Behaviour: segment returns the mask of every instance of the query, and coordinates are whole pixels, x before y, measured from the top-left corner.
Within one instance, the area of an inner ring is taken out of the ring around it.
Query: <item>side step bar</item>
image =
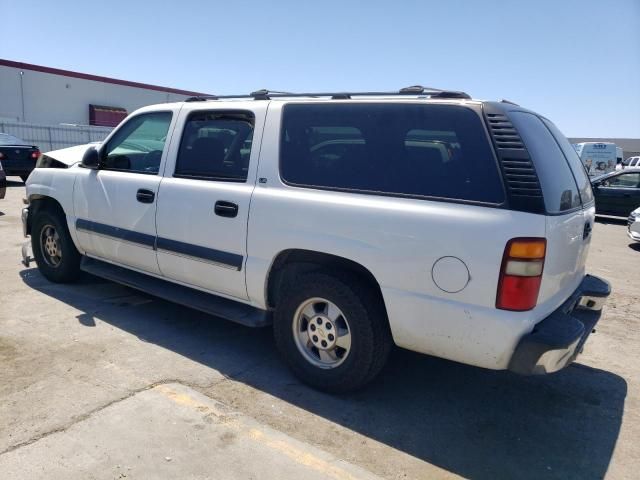
[[[92,258],[84,257],[81,263],[81,269],[86,272],[142,291],[169,301],[176,303],[216,316],[250,327],[261,327],[271,324],[271,316],[269,312],[254,307],[230,300],[134,271]]]

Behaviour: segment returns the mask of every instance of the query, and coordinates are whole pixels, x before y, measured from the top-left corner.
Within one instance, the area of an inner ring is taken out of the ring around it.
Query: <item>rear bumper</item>
[[[603,306],[611,291],[609,283],[604,280],[587,274],[580,285],[567,301],[550,315],[535,326],[532,332],[526,335],[520,340],[510,361],[508,369],[514,372],[526,375],[551,373],[560,370],[572,362],[582,350],[587,339],[600,318]]]
[[[6,176],[13,176],[28,175],[34,170],[35,166],[35,160],[30,161],[24,160],[19,161],[9,160],[3,160],[3,166]]]

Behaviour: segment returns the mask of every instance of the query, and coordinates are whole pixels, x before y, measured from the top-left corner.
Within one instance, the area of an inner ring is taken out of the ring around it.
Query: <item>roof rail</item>
[[[358,96],[407,96],[411,95],[424,96],[432,98],[472,99],[467,93],[459,91],[437,89],[418,85],[404,87],[398,91],[376,92],[329,92],[295,93],[269,90],[265,89],[256,90],[247,95],[222,95],[198,96],[187,98],[186,102],[229,99],[242,99],[267,100],[275,98],[285,98],[289,97],[293,98],[308,97],[313,98],[324,97],[328,97],[332,99],[348,99]]]

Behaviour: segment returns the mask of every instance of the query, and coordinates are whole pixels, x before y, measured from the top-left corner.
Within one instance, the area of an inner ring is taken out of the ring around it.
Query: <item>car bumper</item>
[[[32,242],[28,241],[23,243],[21,250],[22,258],[22,264],[29,268],[30,262],[34,260],[31,249],[31,243]],[[24,237],[28,237],[29,233],[28,225],[29,211],[29,207],[22,208],[21,217],[23,233]]]
[[[27,237],[29,233],[28,228],[29,208],[25,206],[22,210],[21,215],[22,226],[23,234],[25,238]]]
[[[594,276],[586,275],[574,294],[554,312],[535,326],[532,332],[526,335],[520,340],[510,361],[508,369],[517,373],[527,375],[552,373],[560,370],[571,363],[582,350],[585,343],[600,318],[603,306],[611,291],[609,283],[604,280]]]
[[[640,221],[635,217],[630,216],[628,219],[628,234],[629,238],[635,241],[640,241]]]

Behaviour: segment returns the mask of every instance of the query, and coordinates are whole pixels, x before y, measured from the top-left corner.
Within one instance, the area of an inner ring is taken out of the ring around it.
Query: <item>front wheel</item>
[[[71,282],[79,278],[81,255],[77,250],[70,235],[64,216],[48,210],[41,210],[36,212],[31,231],[32,250],[39,270],[48,280],[58,283]]]
[[[386,363],[391,345],[391,340],[382,300],[355,277],[348,274],[334,276],[319,272],[305,274],[300,277],[283,293],[274,315],[274,334],[277,346],[288,365],[300,380],[318,389],[331,392],[343,392],[358,389],[373,379]]]

